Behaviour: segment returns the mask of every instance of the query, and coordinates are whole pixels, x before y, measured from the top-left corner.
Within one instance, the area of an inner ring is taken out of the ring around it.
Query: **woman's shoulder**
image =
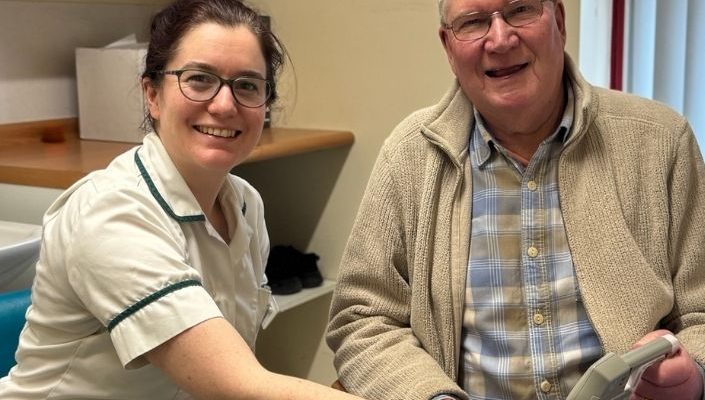
[[[73,214],[75,218],[98,212],[105,214],[133,213],[140,209],[144,212],[151,209],[156,212],[160,209],[144,183],[132,160],[133,155],[131,151],[116,158],[109,166],[104,169],[94,171],[82,178],[67,189],[54,201],[45,214],[45,222],[52,219],[60,213]]]
[[[246,180],[232,173],[228,175],[230,181],[237,193],[241,196],[246,200],[251,199],[261,202],[261,196],[258,190],[250,183]]]
[[[236,201],[240,202],[240,206],[245,210],[256,210],[256,215],[259,215],[262,219],[264,212],[264,203],[258,190],[250,183],[246,180],[232,173],[227,176],[235,194]]]

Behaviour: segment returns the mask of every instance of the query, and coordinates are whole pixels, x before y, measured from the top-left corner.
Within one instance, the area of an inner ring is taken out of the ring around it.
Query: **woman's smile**
[[[234,130],[230,129],[218,128],[199,125],[193,127],[194,129],[203,134],[224,138],[235,138],[239,136],[242,132],[241,130]]]

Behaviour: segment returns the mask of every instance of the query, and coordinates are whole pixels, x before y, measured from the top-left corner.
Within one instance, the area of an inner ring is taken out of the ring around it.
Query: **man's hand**
[[[703,394],[703,379],[698,366],[682,346],[675,354],[650,366],[644,373],[631,396],[630,400],[650,399],[655,400],[673,400],[677,399],[690,400],[700,399]],[[633,348],[639,347],[656,338],[671,333],[666,330],[657,330],[646,335],[634,344]]]

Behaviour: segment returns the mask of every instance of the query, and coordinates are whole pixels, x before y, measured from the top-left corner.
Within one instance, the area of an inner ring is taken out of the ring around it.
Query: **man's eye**
[[[486,22],[486,18],[481,17],[471,17],[460,20],[456,25],[458,30],[471,29],[475,29],[483,26]]]
[[[520,3],[512,6],[504,12],[504,17],[508,19],[515,17],[524,17],[536,14],[540,11],[533,6],[529,4],[524,4]]]

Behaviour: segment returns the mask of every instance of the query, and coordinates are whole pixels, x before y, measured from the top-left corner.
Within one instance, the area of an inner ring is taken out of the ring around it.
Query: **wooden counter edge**
[[[93,170],[105,167],[116,156],[136,144],[79,139],[77,122],[75,118],[0,125],[0,183],[64,189]],[[321,150],[352,145],[354,141],[354,135],[348,131],[290,128],[265,128],[259,143],[243,163],[250,163]],[[47,127],[63,126],[65,138],[61,143],[44,143],[41,136],[46,136]],[[55,152],[66,152],[66,156],[59,164],[50,168],[42,165],[41,159],[48,148]],[[81,146],[86,144],[102,149],[94,155],[80,153]],[[87,171],[85,165],[85,158],[90,159],[90,164],[98,166]],[[11,161],[6,157],[11,152]]]

